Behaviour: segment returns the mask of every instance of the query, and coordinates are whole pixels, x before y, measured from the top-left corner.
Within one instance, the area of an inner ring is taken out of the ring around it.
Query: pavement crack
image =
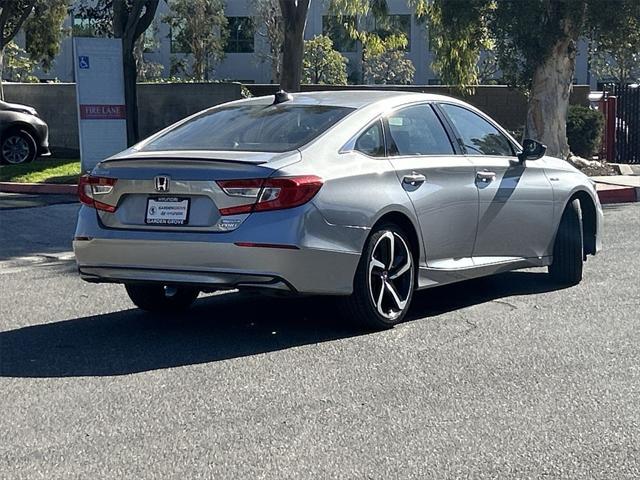
[[[496,303],[507,306],[511,308],[511,310],[517,310],[518,308],[518,306],[514,304],[504,300],[494,299],[495,300],[491,300],[491,302]]]

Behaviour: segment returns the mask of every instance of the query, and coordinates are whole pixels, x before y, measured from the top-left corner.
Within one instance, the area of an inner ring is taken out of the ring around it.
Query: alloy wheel
[[[5,139],[2,145],[2,155],[5,161],[11,164],[19,164],[25,162],[28,158],[30,154],[30,150],[28,142],[23,136],[17,135],[12,135]]]
[[[386,231],[378,239],[372,250],[368,271],[369,293],[377,311],[380,315],[389,320],[393,320],[400,316],[406,307],[413,288],[414,276],[411,253],[404,239],[396,233],[391,231]]]

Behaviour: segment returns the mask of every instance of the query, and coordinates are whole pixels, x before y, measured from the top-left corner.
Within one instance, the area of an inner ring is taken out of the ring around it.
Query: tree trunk
[[[530,138],[541,142],[547,145],[547,153],[551,156],[566,159],[570,154],[566,133],[566,119],[576,60],[576,42],[571,38],[563,37],[553,48],[551,53],[544,63],[538,66],[534,74],[529,101],[525,131],[525,138]]]
[[[291,92],[296,92],[300,90],[300,86],[302,74],[302,67],[304,43],[304,32],[306,24],[306,18],[310,0],[280,0],[280,4],[283,18],[284,30],[284,36],[282,60],[282,66],[280,74],[280,85],[281,89]]]
[[[139,139],[138,115],[137,96],[137,73],[136,62],[133,50],[133,45],[128,46],[123,38],[123,61],[124,87],[126,110],[127,136],[127,142],[128,146],[135,144]]]

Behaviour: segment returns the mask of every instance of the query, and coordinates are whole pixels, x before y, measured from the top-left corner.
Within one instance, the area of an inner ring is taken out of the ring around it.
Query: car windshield
[[[352,108],[333,106],[280,104],[267,106],[266,105],[239,105],[215,109],[202,114],[168,131],[142,147],[141,151],[180,150],[228,150],[274,152],[283,152],[295,149],[310,142],[352,111]]]

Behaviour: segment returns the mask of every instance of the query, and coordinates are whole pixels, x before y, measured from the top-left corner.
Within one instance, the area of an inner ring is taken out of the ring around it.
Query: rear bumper
[[[284,291],[297,294],[297,290],[283,279],[273,275],[256,275],[228,272],[175,270],[123,267],[87,266],[89,267],[79,267],[79,272],[82,279],[91,283],[166,283],[186,285],[191,285],[202,288],[222,289],[244,287],[265,288]]]
[[[156,282],[193,285],[213,289],[219,288],[254,287],[308,294],[349,295],[352,291],[353,279],[360,257],[356,246],[365,232],[327,224],[312,205],[286,211],[268,212],[250,216],[236,231],[225,233],[186,233],[105,229],[98,224],[95,211],[86,207],[81,208],[73,247],[81,277],[85,280],[99,283]],[[238,246],[237,242],[253,242],[271,245],[288,245],[296,248],[275,248],[271,246]],[[341,244],[336,244],[335,238],[341,239]]]
[[[357,254],[306,248],[296,250],[264,247],[242,247],[226,243],[168,241],[148,241],[117,239],[92,239],[88,240],[74,240],[73,246],[80,274],[83,279],[94,283],[158,282],[176,284],[187,284],[211,288],[257,287],[311,294],[351,294],[352,282],[359,258]]]

